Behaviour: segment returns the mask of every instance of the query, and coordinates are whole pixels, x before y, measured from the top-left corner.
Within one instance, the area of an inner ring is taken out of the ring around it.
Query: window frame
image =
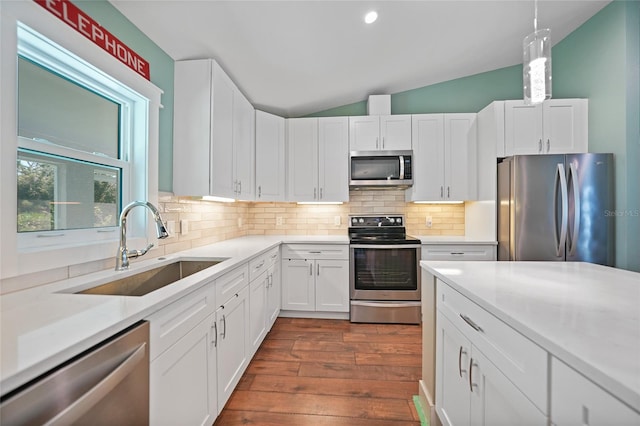
[[[27,29],[56,45],[72,56],[77,63],[100,74],[103,86],[112,99],[134,101],[128,105],[137,117],[121,122],[122,130],[130,136],[130,145],[126,151],[131,170],[128,184],[123,181],[121,208],[131,201],[143,199],[157,205],[158,191],[158,179],[157,175],[158,153],[159,114],[162,91],[150,82],[137,74],[33,2],[0,2],[0,126],[0,177],[3,183],[0,188],[0,279],[44,271],[58,270],[64,275],[73,275],[69,267],[76,265],[82,271],[81,264],[96,261],[111,263],[115,257],[118,241],[118,232],[97,232],[100,228],[91,229],[93,236],[82,236],[74,240],[36,245],[22,245],[17,230],[17,147],[31,143],[17,137],[17,62],[19,54],[33,60],[55,71],[61,64],[56,64],[57,58],[36,49],[25,56],[23,47],[18,46],[18,30]],[[155,236],[153,225],[146,215],[133,214],[129,221],[128,240],[133,244],[142,246]],[[87,88],[86,75],[71,75]],[[130,115],[128,110],[124,116]]]

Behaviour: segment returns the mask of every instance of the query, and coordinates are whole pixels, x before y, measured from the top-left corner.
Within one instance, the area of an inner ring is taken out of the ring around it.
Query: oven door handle
[[[375,244],[350,244],[349,248],[360,249],[396,249],[400,248],[415,249],[420,249],[422,245],[418,244],[379,244],[381,245]]]
[[[353,305],[369,307],[376,307],[399,308],[413,306],[420,306],[422,302],[416,301],[406,301],[398,303],[374,302],[368,302],[352,300],[351,303]]]

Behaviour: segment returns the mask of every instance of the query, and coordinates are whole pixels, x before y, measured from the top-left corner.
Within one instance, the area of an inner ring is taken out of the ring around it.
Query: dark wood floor
[[[262,344],[214,426],[246,424],[273,425],[319,425],[346,426],[421,425],[412,398],[418,392],[418,382],[421,372],[421,328],[417,325],[399,325],[353,324],[348,321],[279,318]]]

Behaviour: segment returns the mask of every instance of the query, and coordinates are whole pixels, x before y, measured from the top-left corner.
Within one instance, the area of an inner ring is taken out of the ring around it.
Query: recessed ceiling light
[[[378,17],[378,15],[376,11],[371,11],[367,13],[364,18],[365,23],[370,24],[376,21]]]

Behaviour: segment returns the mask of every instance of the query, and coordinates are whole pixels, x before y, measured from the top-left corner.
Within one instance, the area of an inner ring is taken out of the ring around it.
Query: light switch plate
[[[338,215],[334,217],[334,225],[337,226],[341,225],[341,217]]]
[[[427,216],[426,219],[426,224],[427,228],[432,228],[433,220],[431,216]]]
[[[189,231],[189,221],[185,219],[184,219],[180,221],[181,236],[182,235],[187,235]]]

